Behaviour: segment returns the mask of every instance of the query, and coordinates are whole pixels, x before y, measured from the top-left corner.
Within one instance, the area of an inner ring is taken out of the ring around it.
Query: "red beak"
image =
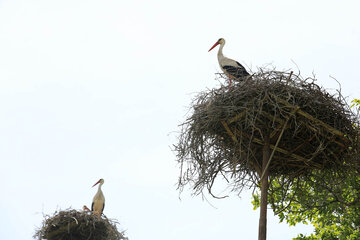
[[[92,187],[93,187],[100,183],[101,179],[95,183]]]
[[[212,50],[214,48],[220,43],[218,42],[216,42],[208,51],[208,52]]]

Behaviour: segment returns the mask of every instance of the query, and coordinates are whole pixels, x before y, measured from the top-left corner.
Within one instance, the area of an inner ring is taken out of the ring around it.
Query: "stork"
[[[209,52],[218,45],[220,44],[219,50],[217,55],[219,64],[222,70],[229,78],[229,88],[231,85],[231,79],[242,81],[246,79],[246,77],[250,75],[242,65],[238,62],[232,59],[228,58],[224,56],[222,51],[225,44],[225,39],[221,38],[209,49],[208,53]]]
[[[89,211],[90,213],[90,209],[85,205],[83,207],[83,211]]]
[[[99,184],[97,193],[95,195],[93,199],[92,205],[91,207],[91,211],[96,214],[99,215],[101,215],[103,212],[105,204],[105,198],[101,189],[101,187],[104,183],[104,179],[101,179],[95,183],[92,187],[97,186],[95,185]]]

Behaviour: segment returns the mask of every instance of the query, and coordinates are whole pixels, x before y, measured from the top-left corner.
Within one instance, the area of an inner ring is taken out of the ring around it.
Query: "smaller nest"
[[[63,211],[57,212],[52,216],[45,216],[45,219],[42,224],[43,226],[35,233],[34,238],[52,240],[125,240],[129,239],[124,236],[124,232],[119,232],[116,226],[117,222],[108,218],[99,216],[88,211],[79,211],[70,209]]]

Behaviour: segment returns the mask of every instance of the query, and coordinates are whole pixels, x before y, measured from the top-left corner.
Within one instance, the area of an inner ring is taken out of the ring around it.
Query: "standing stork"
[[[92,187],[97,186],[95,185],[99,184],[97,193],[95,195],[93,199],[92,205],[91,207],[91,211],[98,215],[101,215],[103,212],[105,204],[105,198],[101,189],[101,187],[104,183],[104,179],[101,179],[95,183]]]
[[[238,80],[240,81],[245,80],[246,77],[250,75],[242,65],[238,62],[232,59],[228,58],[224,56],[222,51],[225,44],[225,40],[221,37],[209,50],[209,52],[218,45],[220,44],[219,50],[217,55],[219,64],[222,70],[229,78],[229,88],[231,85],[231,79]]]

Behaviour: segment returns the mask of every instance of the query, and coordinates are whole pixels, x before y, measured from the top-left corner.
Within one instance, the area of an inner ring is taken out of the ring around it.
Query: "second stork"
[[[224,56],[222,51],[225,44],[225,39],[221,38],[208,50],[210,51],[218,45],[220,45],[217,56],[219,64],[222,70],[229,78],[229,86],[231,86],[231,81],[232,79],[240,81],[242,81],[246,79],[246,77],[250,76],[250,75],[242,65],[238,62],[232,59],[228,58]]]
[[[101,187],[104,183],[104,179],[101,179],[93,185],[93,187],[99,184],[97,193],[95,195],[93,199],[92,206],[91,205],[91,210],[94,214],[101,215],[103,212],[105,204],[105,198],[101,189]]]

